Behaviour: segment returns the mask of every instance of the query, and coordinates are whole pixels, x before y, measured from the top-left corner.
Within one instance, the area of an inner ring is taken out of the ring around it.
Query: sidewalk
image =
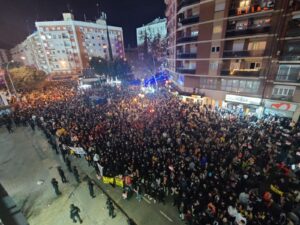
[[[70,218],[70,204],[74,204],[79,207],[81,211],[80,215],[83,220],[82,224],[91,225],[116,225],[127,224],[127,218],[116,208],[115,212],[117,216],[113,219],[108,215],[108,211],[106,208],[106,202],[107,198],[99,189],[95,188],[95,192],[96,198],[92,199],[89,194],[89,192],[86,181],[82,181],[80,185],[73,185],[68,183],[64,185],[61,184],[62,188],[61,189],[62,195],[58,197],[54,197],[53,202],[49,205],[40,211],[38,215],[33,215],[28,218],[29,223],[32,225],[58,225],[62,224],[65,225],[69,225],[74,224]],[[52,196],[55,196],[54,191]]]
[[[136,195],[135,194],[128,200],[124,200],[122,197],[122,188],[118,187],[113,188],[110,184],[105,184],[101,181],[96,178],[96,173],[93,167],[89,167],[87,161],[83,158],[78,158],[80,159],[74,157],[72,160],[72,165],[76,165],[80,169],[81,173],[87,175],[97,183],[97,185],[109,195],[117,206],[123,211],[126,216],[134,220],[135,223],[139,225],[166,225],[177,224],[182,225],[186,223],[180,219],[176,208],[171,205],[170,199],[165,205],[157,203],[143,196],[143,201],[139,202],[135,199]]]

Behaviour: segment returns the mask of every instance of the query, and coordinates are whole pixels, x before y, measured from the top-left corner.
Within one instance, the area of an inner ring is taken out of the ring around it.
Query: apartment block
[[[147,24],[137,28],[136,30],[137,40],[137,46],[140,46],[144,44],[145,39],[145,35],[152,41],[153,41],[155,37],[160,36],[161,39],[166,38],[167,34],[166,22],[167,22],[165,18],[161,19],[162,18],[156,18],[155,20]]]
[[[175,85],[182,90],[191,93],[205,93],[206,97],[201,100],[205,103],[214,106],[223,106],[236,108],[240,107],[245,112],[268,113],[297,118],[299,114],[299,66],[296,52],[298,48],[299,29],[297,16],[299,8],[297,1],[261,0],[178,0],[165,0],[167,7],[166,11],[168,35],[168,70]]]
[[[64,21],[55,21],[35,22],[37,32],[28,37],[25,41],[18,45],[13,49],[11,51],[13,58],[20,62],[22,58],[25,65],[31,65],[33,61],[37,68],[41,69],[50,74],[78,74],[85,68],[89,67],[89,60],[93,57],[109,58],[109,44],[108,37],[109,37],[112,53],[114,58],[125,58],[123,34],[122,28],[112,26],[108,26],[104,20],[100,19],[95,22],[84,22],[74,20],[73,14],[65,13],[63,15]]]

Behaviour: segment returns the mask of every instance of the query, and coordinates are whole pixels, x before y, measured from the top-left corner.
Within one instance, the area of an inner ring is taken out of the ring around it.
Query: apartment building
[[[166,38],[167,34],[166,22],[167,22],[166,18],[160,19],[162,18],[156,18],[155,20],[147,24],[137,28],[136,30],[137,42],[137,46],[140,46],[144,44],[145,38],[145,34],[152,42],[155,37],[159,36],[163,39],[164,38]]]
[[[168,35],[168,70],[175,85],[182,90],[192,93],[205,93],[204,103],[214,106],[223,106],[236,108],[240,107],[244,112],[268,113],[277,114],[283,116],[292,117],[296,120],[300,113],[299,105],[300,99],[299,90],[299,68],[296,53],[298,48],[299,29],[297,16],[299,8],[298,2],[291,0],[287,1],[273,0],[203,0],[165,0],[167,7],[166,11]]]
[[[111,46],[113,58],[125,58],[123,34],[122,28],[112,26],[108,26],[104,20],[100,19],[95,22],[84,22],[74,20],[74,16],[69,13],[64,13],[63,16],[64,20],[60,21],[53,21],[37,22],[35,23],[37,30],[34,34],[30,35],[26,40],[11,50],[12,55],[15,60],[23,62],[26,66],[32,64],[50,74],[77,74],[89,66],[89,60],[93,57],[109,58],[109,45]]]

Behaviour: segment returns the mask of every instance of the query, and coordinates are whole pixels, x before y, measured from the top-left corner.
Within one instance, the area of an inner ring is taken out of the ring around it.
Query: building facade
[[[15,47],[11,52],[14,59],[20,62],[22,58],[25,65],[30,65],[32,64],[38,68],[43,70],[48,73],[53,74],[77,74],[89,66],[89,60],[93,57],[109,58],[109,49],[108,36],[109,36],[113,58],[125,58],[123,34],[122,28],[107,25],[105,21],[100,19],[95,22],[84,22],[74,20],[73,14],[65,13],[63,15],[64,21],[57,21],[35,22],[37,32],[28,37],[25,41]]]
[[[141,46],[144,44],[145,38],[145,34],[149,39],[151,41],[155,40],[153,39],[159,36],[161,39],[166,38],[167,34],[167,29],[166,25],[167,21],[166,19],[156,18],[155,20],[143,26],[136,29],[137,42],[137,46]]]
[[[298,14],[299,6],[297,1],[261,0],[213,0],[209,1],[191,0],[165,0],[167,7],[166,11],[168,35],[168,64],[167,68],[175,85],[184,91],[196,93],[205,93],[204,103],[216,106],[242,107],[245,112],[270,113],[290,117],[299,118],[300,89],[299,80],[299,59],[297,53],[299,38]]]

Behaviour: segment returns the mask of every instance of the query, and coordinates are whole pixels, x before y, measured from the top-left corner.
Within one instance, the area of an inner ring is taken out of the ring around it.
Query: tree
[[[93,69],[94,67],[95,72],[102,75],[103,74],[113,78],[118,78],[122,80],[126,80],[131,79],[132,74],[131,67],[127,61],[123,59],[119,58],[117,58],[112,61],[108,61],[105,59],[98,57],[93,57],[90,61],[90,65]]]
[[[116,77],[121,80],[130,80],[134,77],[133,76],[132,72],[131,67],[127,61],[127,60],[122,59],[119,58],[115,59],[113,63],[114,69],[114,77]]]
[[[9,70],[9,72],[15,87],[17,89],[29,90],[38,88],[39,86],[43,84],[47,77],[45,72],[32,67],[24,66],[16,68],[14,68]]]
[[[141,56],[141,60],[148,73],[149,73],[153,74],[157,72],[160,66],[164,63],[165,63],[166,59],[167,42],[166,38],[162,38],[160,34],[158,33],[157,35],[153,36],[149,36],[145,30],[143,36],[140,34],[143,38],[144,40],[143,45],[139,46],[139,52]]]
[[[109,63],[106,59],[99,57],[92,57],[92,58],[89,63],[92,68],[94,68],[95,72],[98,74],[103,75],[101,74],[107,75],[111,75],[111,73],[109,69]]]

